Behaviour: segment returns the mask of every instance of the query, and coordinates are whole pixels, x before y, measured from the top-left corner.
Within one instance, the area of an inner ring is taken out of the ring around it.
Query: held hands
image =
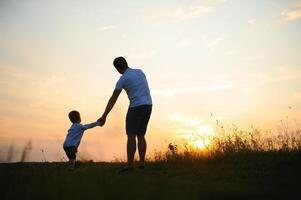
[[[100,122],[100,125],[98,126],[103,126],[105,124],[106,120],[106,118],[105,117],[101,117],[96,121]]]

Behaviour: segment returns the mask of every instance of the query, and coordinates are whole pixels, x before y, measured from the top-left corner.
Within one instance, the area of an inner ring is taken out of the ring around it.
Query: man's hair
[[[72,123],[77,123],[79,121],[80,117],[80,113],[78,111],[74,110],[70,112],[69,113],[68,115],[70,120]]]
[[[128,68],[128,65],[126,59],[123,57],[118,57],[114,59],[113,64],[115,67],[116,68],[120,69],[124,69]]]

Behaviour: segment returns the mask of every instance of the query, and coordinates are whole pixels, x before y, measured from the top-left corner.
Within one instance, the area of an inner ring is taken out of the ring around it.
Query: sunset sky
[[[300,127],[301,113],[301,0],[170,0],[166,1],[152,0],[148,1],[138,0],[126,1],[75,0],[0,0],[0,161],[5,161],[10,146],[14,146],[14,161],[19,160],[23,148],[31,140],[32,146],[28,161],[43,161],[42,148],[47,161],[61,160],[65,156],[62,147],[69,125],[68,112],[75,109],[81,113],[83,123],[93,122],[101,115],[119,77],[112,64],[114,57],[124,56],[132,68],[142,68],[148,78],[154,105],[153,112],[147,135],[150,152],[178,139],[189,137],[192,133],[203,134],[212,130],[212,125],[216,119],[227,125],[235,124],[243,129],[247,129],[252,125],[265,130],[273,130],[281,119],[289,117],[291,128]],[[125,141],[124,120],[128,105],[127,94],[123,91],[105,126],[86,131],[79,150],[82,157],[90,159],[109,161],[118,158],[125,159]]]

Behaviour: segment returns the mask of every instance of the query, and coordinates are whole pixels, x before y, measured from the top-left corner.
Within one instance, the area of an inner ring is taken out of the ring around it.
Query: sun
[[[199,138],[201,139],[197,139],[192,142],[194,148],[198,150],[203,150],[207,148],[208,148],[208,147],[210,144],[210,142],[208,138]]]
[[[210,144],[209,136],[213,134],[213,130],[212,126],[208,125],[202,125],[197,128],[197,133],[191,138],[191,142],[194,148],[198,150],[203,150],[207,148]]]
[[[199,140],[197,140],[193,142],[193,144],[196,149],[201,149],[199,150],[205,149],[206,146],[203,141]]]

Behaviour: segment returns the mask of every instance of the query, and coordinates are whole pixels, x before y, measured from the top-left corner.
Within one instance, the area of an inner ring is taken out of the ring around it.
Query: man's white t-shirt
[[[115,88],[116,89],[120,90],[125,89],[126,92],[128,96],[130,103],[129,107],[131,108],[143,105],[152,105],[152,100],[147,80],[145,75],[142,70],[138,69],[136,69],[128,68],[122,75],[117,82]]]

